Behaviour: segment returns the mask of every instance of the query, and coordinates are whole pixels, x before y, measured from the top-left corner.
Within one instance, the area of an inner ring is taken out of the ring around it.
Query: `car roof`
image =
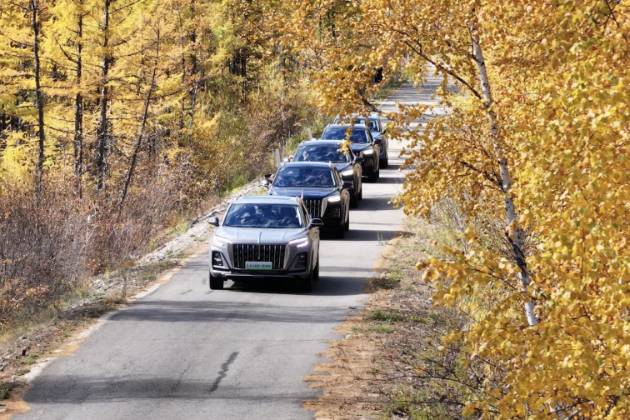
[[[304,161],[300,161],[298,162],[286,162],[282,167],[282,168],[289,167],[299,167],[303,166],[316,167],[322,167],[334,169],[328,162],[320,162]]]
[[[330,145],[339,145],[345,141],[346,140],[340,140],[318,139],[309,139],[311,140],[306,140],[301,143],[298,147],[304,145],[323,145],[321,146]]]
[[[233,201],[233,203],[245,204],[285,204],[298,205],[300,201],[299,197],[278,196],[266,195],[253,195],[247,196],[240,197]]]
[[[338,127],[347,128],[352,126],[352,128],[367,128],[365,124],[340,124],[334,123],[336,124],[330,124],[326,126],[326,128],[331,127]]]

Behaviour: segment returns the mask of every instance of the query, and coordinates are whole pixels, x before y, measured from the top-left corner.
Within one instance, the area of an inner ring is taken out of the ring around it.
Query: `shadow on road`
[[[272,305],[247,303],[240,301],[211,302],[207,301],[183,301],[166,300],[162,301],[143,301],[132,304],[129,308],[114,315],[109,319],[113,321],[144,321],[167,322],[206,322],[234,323],[243,322],[288,323],[324,323],[339,322],[343,319],[344,309],[325,306],[305,307],[280,307]]]
[[[378,242],[382,245],[395,237],[404,236],[408,235],[409,233],[405,231],[399,230],[382,230],[360,229],[356,229],[352,228],[346,235],[345,239],[352,241],[369,241]]]
[[[387,196],[385,197],[376,197],[364,198],[359,204],[357,210],[361,211],[362,210],[390,210],[394,208],[390,202],[392,196]],[[352,213],[351,215],[351,222],[352,220]]]
[[[106,401],[125,401],[143,399],[205,400],[210,399],[257,401],[293,401],[300,402],[313,396],[309,393],[301,392],[287,392],[283,389],[279,392],[273,392],[274,387],[260,388],[235,387],[222,385],[218,390],[213,388],[215,381],[187,381],[180,378],[164,377],[131,378],[109,377],[102,377],[69,375],[59,376],[46,375],[39,378],[36,387],[27,392],[25,399],[26,403],[67,404],[76,404]]]
[[[381,177],[378,182],[378,183],[383,184],[403,184],[405,178],[401,177]]]

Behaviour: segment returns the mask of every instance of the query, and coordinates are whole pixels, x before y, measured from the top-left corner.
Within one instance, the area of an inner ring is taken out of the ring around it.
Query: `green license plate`
[[[268,261],[246,261],[245,266],[246,269],[251,270],[272,270],[273,267],[272,262]]]

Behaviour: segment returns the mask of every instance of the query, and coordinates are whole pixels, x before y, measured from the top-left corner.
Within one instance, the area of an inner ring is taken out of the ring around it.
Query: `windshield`
[[[376,120],[374,119],[368,119],[361,117],[358,118],[354,121],[358,124],[366,125],[372,131],[378,131],[378,125]]]
[[[328,126],[324,131],[321,138],[324,140],[342,140],[346,138],[346,132],[348,128],[347,126]],[[365,128],[361,127],[353,127],[351,131],[350,140],[353,143],[369,143]]]
[[[330,145],[305,145],[300,147],[295,154],[294,159],[296,161],[331,162],[335,163],[342,162],[347,162],[350,160],[348,155],[340,150],[341,145],[334,144]]]
[[[302,227],[299,211],[297,205],[283,204],[256,204],[245,203],[241,204],[233,204],[230,208],[225,218],[223,226],[251,228],[298,228]]]
[[[295,166],[290,166],[279,170],[274,180],[273,185],[277,187],[302,187],[323,188],[334,187],[335,183],[333,173],[331,169],[327,167]]]

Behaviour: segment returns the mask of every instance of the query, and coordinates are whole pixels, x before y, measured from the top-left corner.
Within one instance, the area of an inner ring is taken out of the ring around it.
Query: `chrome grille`
[[[314,199],[304,199],[304,204],[311,218],[321,218],[321,216],[322,200]]]
[[[232,244],[233,250],[234,268],[245,269],[246,261],[257,261],[272,262],[272,268],[275,270],[280,270],[284,268],[285,251],[286,245],[239,244]]]

